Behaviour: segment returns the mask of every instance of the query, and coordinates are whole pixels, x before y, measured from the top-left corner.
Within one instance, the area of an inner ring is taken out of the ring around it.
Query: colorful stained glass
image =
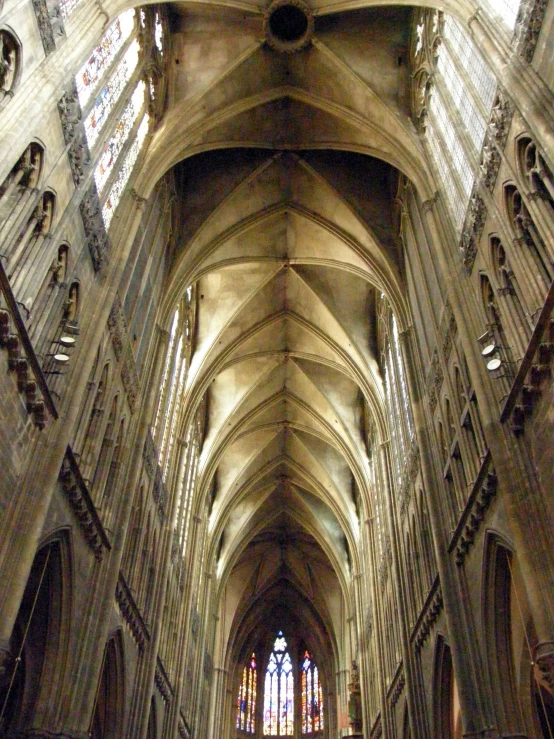
[[[255,717],[257,678],[255,653],[253,653],[249,662],[249,665],[244,667],[241,686],[240,686],[237,704],[237,718],[236,729],[250,733],[254,733],[255,729]]]
[[[112,135],[106,144],[103,152],[94,174],[98,192],[101,193],[109,177],[125,143],[144,105],[145,93],[145,82],[139,82]]]
[[[323,718],[323,705],[321,684],[319,680],[319,675],[317,667],[306,650],[302,663],[301,670],[301,696],[302,734],[313,734],[322,731],[324,727]]]
[[[273,650],[270,656],[265,678],[264,695],[264,736],[291,736],[294,732],[294,679],[291,659],[289,653],[285,651],[287,644],[282,632],[279,632],[275,641]]]
[[[112,187],[108,198],[102,210],[102,216],[106,229],[108,229],[122,194],[131,174],[145,139],[148,132],[149,120],[148,114],[145,114],[139,127],[134,141],[126,156],[117,178]]]
[[[121,48],[133,32],[135,25],[135,12],[132,8],[120,15],[110,27],[88,59],[78,72],[75,78],[80,105],[83,109],[94,91],[101,77],[110,66]]]
[[[123,58],[118,65],[115,71],[99,94],[93,107],[84,122],[84,126],[88,144],[91,148],[96,141],[102,128],[130,79],[138,63],[140,47],[137,38],[130,45]]]

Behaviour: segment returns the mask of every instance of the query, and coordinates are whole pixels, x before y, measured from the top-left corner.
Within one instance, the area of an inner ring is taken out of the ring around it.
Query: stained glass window
[[[78,72],[75,79],[80,103],[83,108],[91,97],[101,77],[113,62],[117,54],[131,34],[135,26],[135,12],[132,8],[120,15],[110,27],[88,59]]]
[[[302,663],[301,672],[301,696],[302,734],[312,734],[323,730],[324,726],[323,713],[323,702],[322,691],[318,669],[306,650]]]
[[[131,174],[145,139],[148,132],[149,117],[146,113],[139,127],[134,141],[126,156],[118,177],[111,188],[109,196],[102,210],[102,216],[106,229],[108,229],[122,194]]]
[[[88,144],[91,148],[96,141],[102,128],[137,66],[139,58],[140,45],[136,38],[130,45],[123,58],[103,89],[98,96],[94,105],[84,122],[84,126]]]
[[[140,81],[137,86],[116,127],[112,135],[106,144],[105,147],[95,171],[95,179],[97,187],[99,193],[101,193],[109,177],[125,143],[144,105],[145,93],[145,85],[144,81]]]
[[[290,656],[286,650],[287,644],[282,632],[279,632],[275,641],[273,650],[270,656],[265,678],[264,693],[264,736],[293,736],[294,720],[294,693],[292,664]]]
[[[253,653],[248,665],[244,667],[241,685],[239,691],[237,706],[237,718],[236,729],[250,733],[255,733],[255,718],[256,698],[257,682],[256,661],[255,654]]]

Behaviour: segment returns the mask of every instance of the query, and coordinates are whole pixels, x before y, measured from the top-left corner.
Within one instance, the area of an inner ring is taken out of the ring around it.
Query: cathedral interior
[[[554,2],[550,0],[449,0],[425,6],[370,0],[189,0],[134,6],[129,0],[0,0],[0,738],[5,739],[340,739],[554,739]]]

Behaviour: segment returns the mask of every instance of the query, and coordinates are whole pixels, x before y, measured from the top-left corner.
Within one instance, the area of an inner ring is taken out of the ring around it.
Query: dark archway
[[[0,737],[12,736],[36,724],[41,725],[51,707],[50,694],[59,687],[63,672],[64,660],[61,652],[63,623],[68,621],[66,597],[70,591],[64,579],[64,571],[68,566],[68,552],[63,535],[41,547],[35,557],[20,606],[10,641],[11,658],[6,671],[0,678]]]
[[[102,669],[97,694],[90,735],[91,739],[117,739],[122,735],[123,727],[124,692],[124,667],[123,647],[121,634],[118,630],[108,641],[105,650]]]

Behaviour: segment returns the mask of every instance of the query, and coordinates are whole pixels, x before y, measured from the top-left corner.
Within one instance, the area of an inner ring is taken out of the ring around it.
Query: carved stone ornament
[[[393,690],[390,701],[392,709],[394,708],[402,694],[406,683],[404,674],[402,672],[398,678]]]
[[[492,467],[488,472],[477,496],[474,501],[465,526],[460,536],[456,549],[455,560],[458,567],[461,567],[467,554],[474,542],[486,512],[490,505],[492,500],[496,494],[497,488],[497,479],[495,471]]]
[[[80,210],[85,232],[87,243],[94,268],[97,273],[100,270],[109,250],[109,241],[102,217],[100,200],[95,183],[93,183],[83,198],[80,204]]]
[[[548,3],[548,0],[522,0],[519,9],[514,33],[513,44],[517,52],[526,62],[531,63],[533,58]]]
[[[421,133],[425,131],[436,58],[442,40],[441,35],[442,14],[438,11],[429,9],[419,9],[414,12],[411,30],[409,61],[412,81],[411,86],[411,110],[412,118],[416,127]]]
[[[438,585],[433,595],[427,600],[425,612],[419,623],[419,626],[414,638],[416,653],[420,652],[428,637],[436,621],[442,610],[444,605],[442,591],[440,585]]]
[[[138,648],[141,653],[144,648],[146,642],[151,638],[147,627],[141,615],[138,607],[132,595],[122,574],[120,574],[116,588],[115,597],[120,614],[127,625],[132,636]]]
[[[85,539],[92,550],[96,559],[102,560],[105,550],[110,548],[106,535],[91,499],[90,494],[72,453],[68,446],[68,453],[64,459],[60,473],[60,482],[67,497],[72,510],[78,522]]]
[[[502,88],[498,87],[488,123],[480,160],[480,171],[479,178],[482,185],[491,193],[494,189],[501,161],[501,154],[504,150],[514,111],[513,104]]]
[[[463,263],[469,275],[471,273],[476,256],[479,242],[483,229],[487,214],[487,209],[483,200],[477,191],[477,187],[475,184],[473,190],[467,209],[459,247],[462,253]]]
[[[85,175],[85,170],[90,163],[90,155],[84,131],[74,138],[68,151],[68,155],[73,179],[76,187],[79,186]]]
[[[58,107],[65,143],[68,144],[74,139],[77,127],[80,125],[82,116],[75,82],[73,81],[68,89],[62,96],[58,103]]]
[[[431,363],[427,379],[427,389],[431,413],[435,410],[443,380],[443,373],[437,349],[435,348],[431,361]]]
[[[158,659],[155,671],[155,685],[166,704],[170,702],[173,694],[173,689],[171,685],[167,674],[159,657]]]
[[[56,39],[65,36],[63,21],[59,5],[54,3],[47,2],[47,0],[32,0],[34,9],[45,54],[48,56],[56,49]]]

